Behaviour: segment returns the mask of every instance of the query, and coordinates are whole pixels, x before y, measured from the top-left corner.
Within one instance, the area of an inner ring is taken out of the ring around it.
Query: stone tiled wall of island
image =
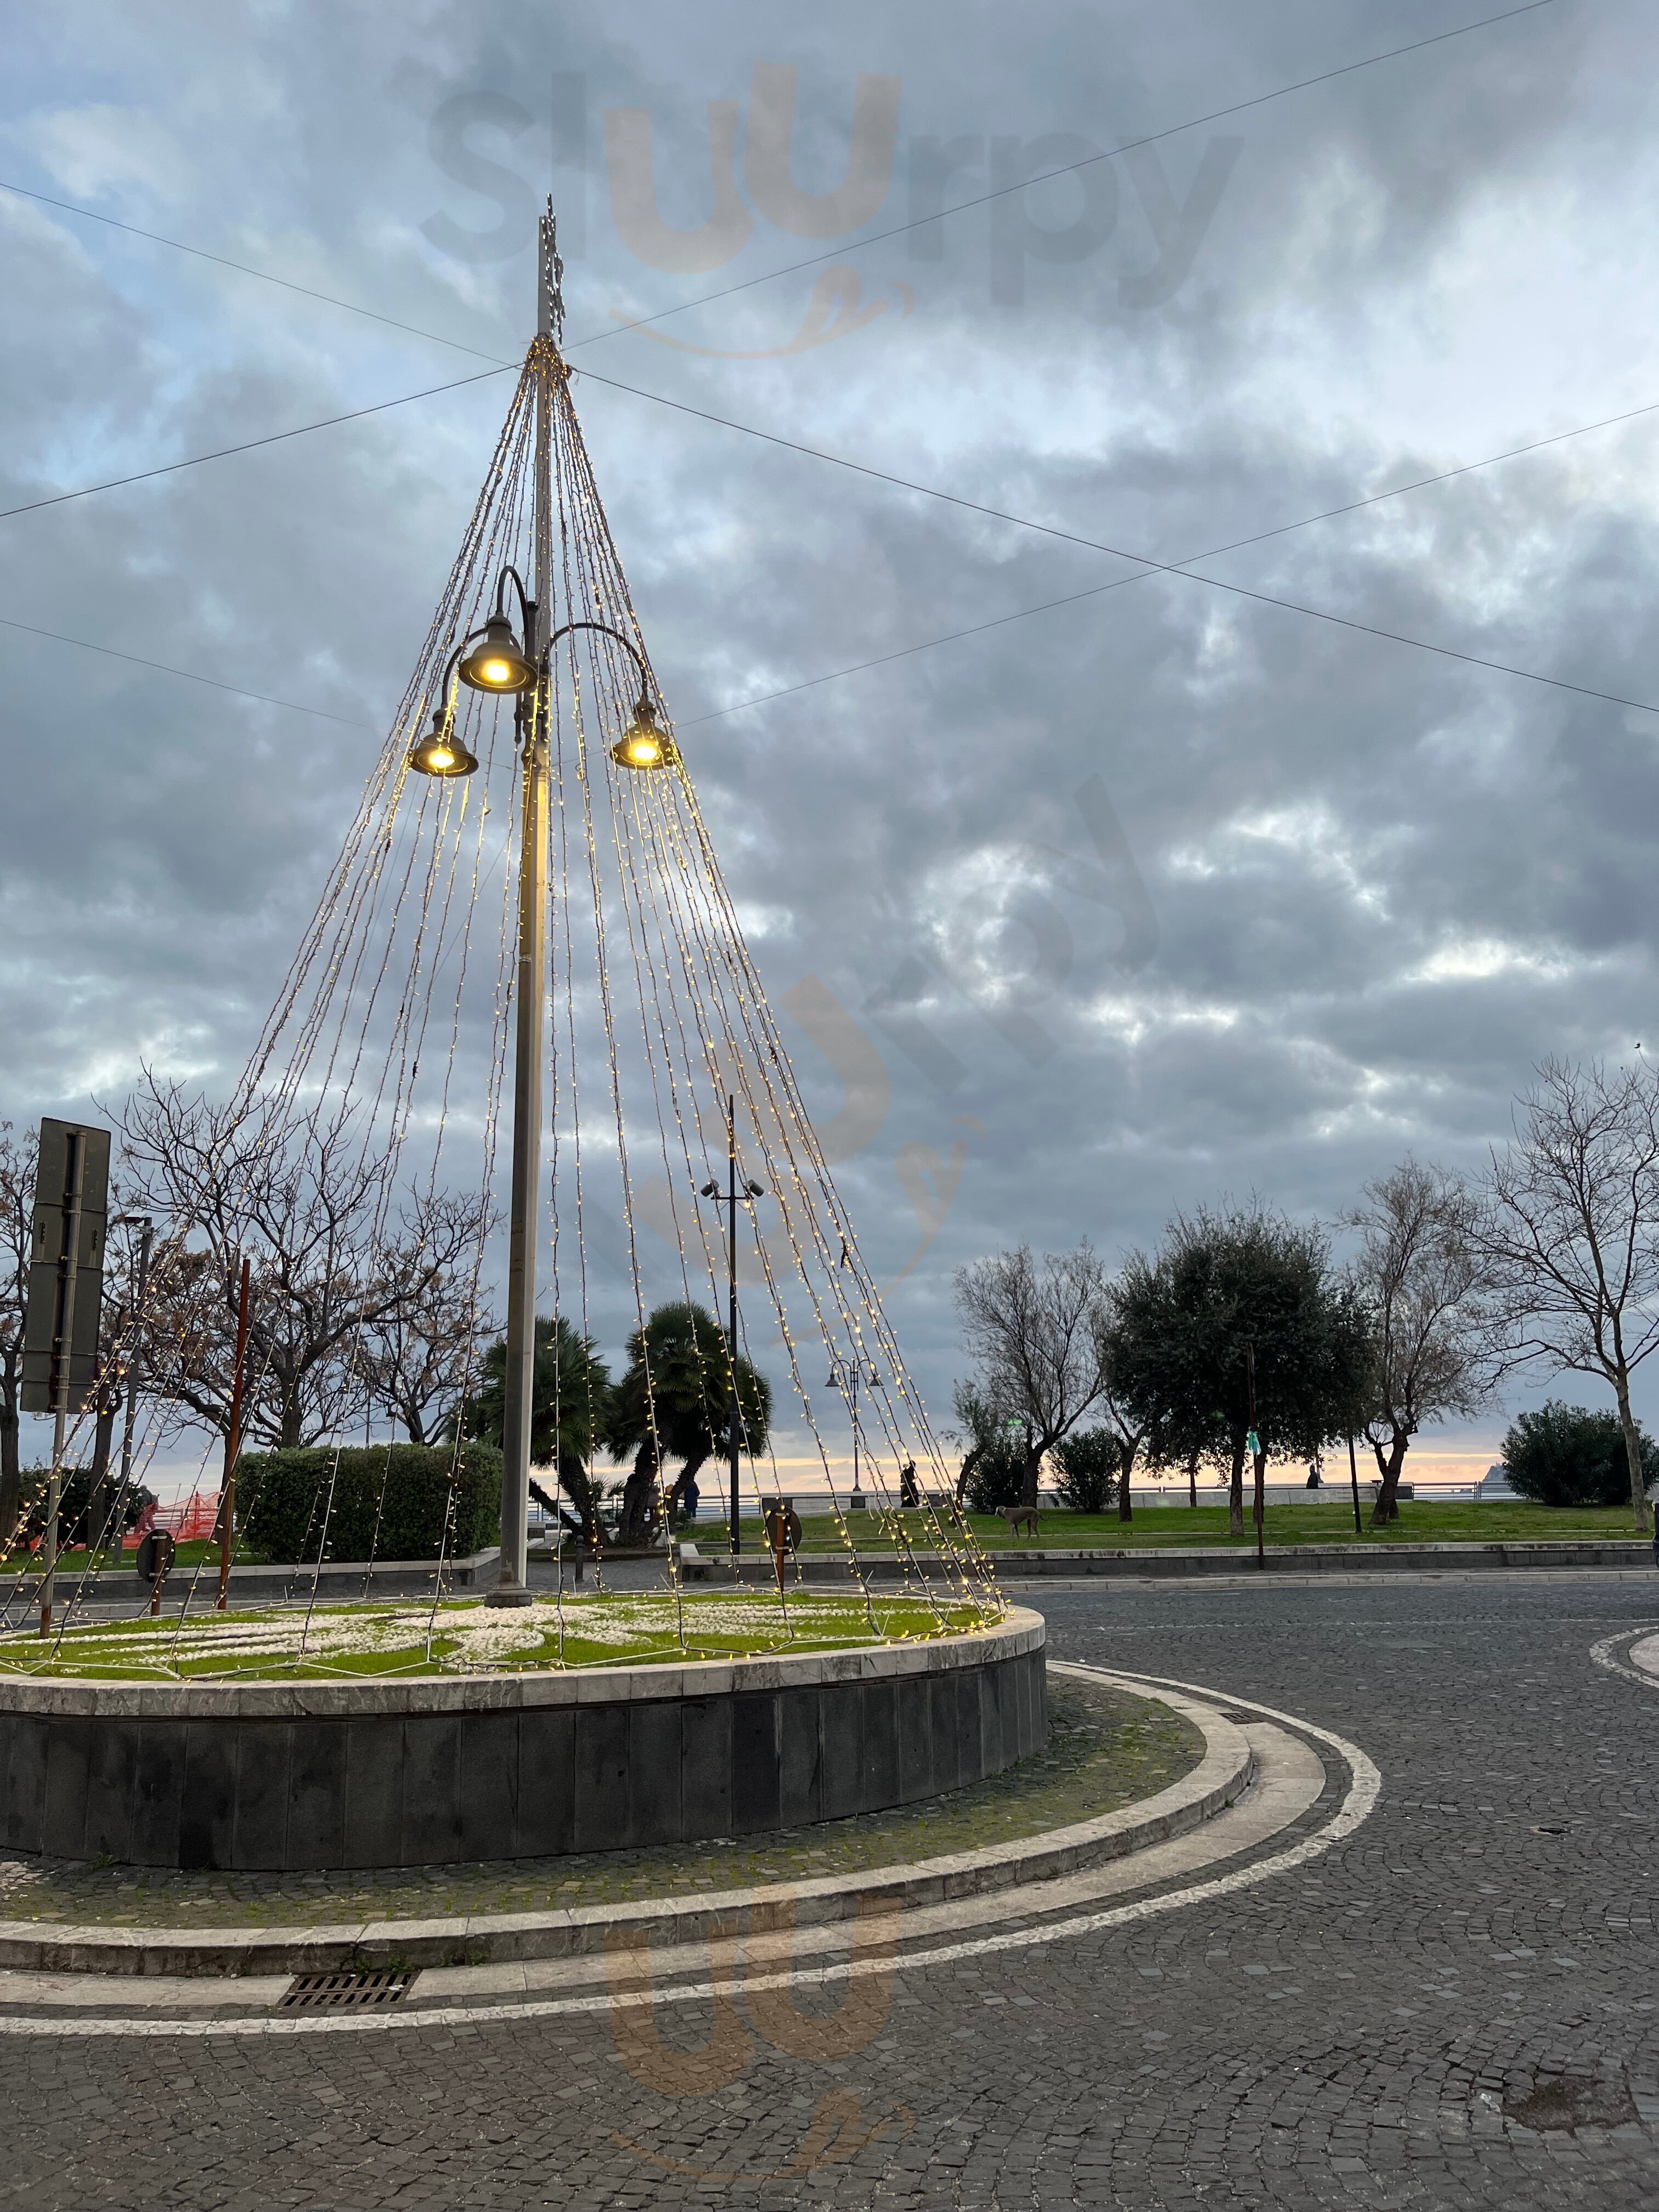
[[[132,1685],[62,1680],[0,1681],[0,1829],[9,1849],[158,1867],[284,1870],[407,1866],[568,1853],[756,1834],[915,1802],[990,1776],[1042,1747],[1047,1735],[1042,1621],[1013,1609],[996,1628],[924,1644],[683,1666],[597,1668],[560,1674],[329,1683]]]

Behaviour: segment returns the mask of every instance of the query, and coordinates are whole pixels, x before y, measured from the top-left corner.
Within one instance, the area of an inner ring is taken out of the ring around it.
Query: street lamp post
[[[858,1405],[862,1371],[857,1362],[844,1367],[832,1364],[826,1386],[841,1393],[848,1401],[852,1425],[854,1462],[853,1484],[848,1508],[858,1509],[864,1504],[860,1482],[860,1444]],[[870,1385],[879,1385],[879,1372],[872,1366],[868,1370],[867,1380]]]
[[[727,1206],[730,1391],[731,1395],[729,1491],[730,1548],[734,1558],[739,1554],[740,1468],[741,1411],[738,1387],[738,1299],[737,1223],[738,1205],[751,1205],[764,1192],[763,1185],[738,1176],[734,1095],[728,1095],[728,1183],[724,1193],[714,1178],[701,1188],[700,1194]]]
[[[527,1534],[535,1346],[536,1262],[540,1218],[539,1171],[548,982],[546,938],[551,653],[556,644],[577,629],[600,632],[628,652],[640,673],[641,693],[631,724],[611,751],[619,767],[643,770],[668,766],[675,757],[672,741],[657,723],[647,667],[631,640],[607,623],[581,618],[550,630],[553,585],[552,369],[543,357],[537,383],[532,525],[534,597],[512,565],[501,570],[490,617],[458,644],[445,671],[430,730],[411,747],[406,763],[413,772],[441,778],[470,775],[480,763],[457,732],[453,680],[489,695],[517,695],[516,721],[521,776],[514,1101],[503,1426],[502,1505],[498,1581],[486,1601],[497,1606],[528,1605]],[[553,219],[541,218],[538,258],[538,337],[550,351],[562,331]],[[522,626],[522,643],[507,611],[507,584],[515,588]]]

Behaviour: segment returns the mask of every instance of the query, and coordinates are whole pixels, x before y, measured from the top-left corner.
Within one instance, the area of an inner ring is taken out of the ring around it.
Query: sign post
[[[110,1134],[107,1130],[45,1118],[40,1127],[21,1398],[22,1410],[54,1415],[54,1436],[42,1548],[40,1633],[50,1635],[54,1606],[61,1484],[67,1415],[85,1408],[95,1384],[107,1209]]]

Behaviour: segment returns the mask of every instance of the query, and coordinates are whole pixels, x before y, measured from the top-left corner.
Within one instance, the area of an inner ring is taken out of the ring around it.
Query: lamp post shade
[[[641,771],[666,767],[675,757],[672,740],[656,724],[654,709],[648,697],[641,696],[631,724],[611,750],[611,758],[619,765]]]
[[[498,612],[487,619],[481,639],[461,659],[459,671],[461,679],[473,689],[498,694],[524,691],[535,679],[535,666],[521,647],[507,617]]]
[[[432,728],[410,751],[407,765],[416,773],[440,778],[464,776],[475,773],[479,764],[477,757],[468,748],[454,729],[453,713],[441,709],[434,712]]]

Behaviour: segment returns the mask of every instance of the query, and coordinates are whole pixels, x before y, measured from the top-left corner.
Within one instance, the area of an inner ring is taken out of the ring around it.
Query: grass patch
[[[687,1595],[680,1610],[665,1593],[595,1594],[556,1602],[550,1595],[523,1609],[497,1610],[477,1600],[451,1601],[437,1607],[395,1601],[300,1607],[201,1613],[179,1620],[143,1617],[72,1627],[53,1646],[27,1628],[0,1636],[0,1674],[160,1682],[198,1680],[256,1681],[319,1680],[442,1673],[472,1674],[620,1665],[661,1664],[927,1640],[981,1625],[975,1607],[875,1593],[867,1609],[861,1599],[840,1594],[799,1593],[781,1607],[774,1595],[718,1591]]]
[[[1630,1508],[1555,1509],[1527,1504],[1406,1501],[1396,1521],[1379,1531],[1370,1527],[1368,1503],[1362,1498],[1362,1533],[1355,1535],[1351,1501],[1346,1496],[1326,1502],[1267,1505],[1264,1534],[1269,1545],[1528,1540],[1638,1536]],[[1042,1510],[1037,1549],[1125,1549],[1237,1545],[1242,1540],[1229,1535],[1225,1502],[1197,1506],[1136,1507],[1131,1523],[1122,1524],[1115,1514],[1089,1515]],[[936,1540],[927,1515],[914,1512],[891,1517],[861,1512],[846,1516],[860,1553],[884,1553],[896,1548],[890,1519],[902,1517],[908,1541],[916,1551],[933,1549]],[[1000,1555],[1033,1547],[1029,1535],[1013,1539],[1001,1517],[970,1514],[967,1522],[981,1546]],[[802,1552],[844,1553],[845,1547],[833,1517],[803,1515]],[[725,1524],[704,1524],[696,1534],[700,1550],[717,1558],[724,1546]],[[741,1523],[744,1550],[764,1547],[760,1523]],[[1255,1542],[1247,1482],[1245,1544]]]

